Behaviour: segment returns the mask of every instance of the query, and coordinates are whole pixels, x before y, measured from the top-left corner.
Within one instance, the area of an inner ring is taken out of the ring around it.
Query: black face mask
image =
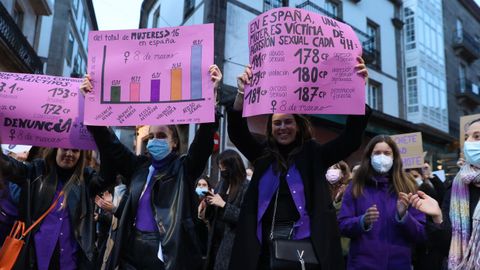
[[[227,170],[222,170],[224,171],[220,171],[221,178],[225,180],[229,180],[230,176],[230,172]]]

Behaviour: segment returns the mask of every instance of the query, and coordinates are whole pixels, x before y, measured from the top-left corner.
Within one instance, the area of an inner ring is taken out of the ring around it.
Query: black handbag
[[[299,269],[303,270],[312,269],[319,269],[319,264],[313,249],[313,247],[310,239],[295,240],[291,239],[293,235],[293,227],[294,223],[286,224],[278,224],[275,227],[275,220],[279,190],[277,190],[275,199],[270,238],[271,243],[270,248],[270,269],[275,270],[290,270]]]

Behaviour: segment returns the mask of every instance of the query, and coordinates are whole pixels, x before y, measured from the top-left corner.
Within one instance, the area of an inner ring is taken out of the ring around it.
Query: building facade
[[[0,70],[6,71],[28,73],[43,73],[48,75],[81,77],[86,71],[88,31],[98,29],[95,14],[93,8],[92,0],[40,0],[36,1],[20,0],[0,0],[0,56],[2,60],[0,64]]]
[[[447,102],[446,73],[444,42],[443,17],[442,0],[430,0],[426,1],[414,0],[404,0],[403,7],[405,26],[404,37],[405,45],[405,63],[404,72],[406,76],[406,110],[407,120],[416,123],[429,125],[438,129],[444,132],[449,132],[449,118]]]
[[[39,54],[45,57],[46,65],[46,74],[59,76],[74,77],[81,77],[86,73],[87,59],[87,54],[88,32],[98,30],[98,27],[93,6],[92,0],[54,0],[54,8],[53,15],[45,20],[42,30],[51,34],[42,39]]]
[[[40,43],[41,28],[43,19],[52,15],[53,11],[53,6],[50,0],[40,0],[36,1],[20,0],[0,0],[0,60],[0,71],[31,73],[43,73],[44,69],[42,61],[37,53]]]
[[[445,38],[445,58],[448,65],[446,65],[446,77],[448,97],[449,123],[449,132],[457,138],[459,135],[459,118],[464,115],[476,114],[480,113],[480,25],[480,7],[472,0],[453,0],[449,1],[445,0],[443,3],[443,18]]]
[[[248,23],[263,12],[273,8],[285,6],[301,8],[337,19],[351,25],[363,46],[363,56],[369,69],[369,82],[366,88],[366,101],[374,110],[367,131],[366,143],[368,139],[378,134],[395,134],[421,131],[423,135],[424,148],[427,153],[426,159],[435,163],[440,154],[449,153],[453,149],[452,143],[455,138],[448,133],[448,115],[445,73],[445,57],[443,53],[442,5],[440,0],[419,1],[413,0],[381,0],[375,1],[343,0],[199,0],[171,1],[145,0],[142,6],[140,26],[146,28],[211,23],[215,23],[215,63],[222,69],[224,74],[222,92],[231,92],[224,99],[231,99],[236,93],[236,76],[242,72],[245,64],[249,62],[248,53]],[[337,136],[341,129],[345,120],[344,116],[313,115],[312,120],[315,126],[316,139],[321,142],[325,142]],[[259,134],[264,134],[265,126],[265,117],[260,116],[249,119],[250,129]],[[422,31],[422,37],[412,49],[411,38],[404,33],[411,29]],[[359,159],[362,148],[348,159],[352,165]],[[225,138],[224,125],[221,131],[221,143],[230,146]],[[406,14],[407,8],[415,13]],[[412,25],[411,20],[412,16],[416,16]],[[435,50],[431,47],[434,38]],[[412,83],[412,78],[417,78],[416,82]],[[428,31],[428,44],[426,37]]]

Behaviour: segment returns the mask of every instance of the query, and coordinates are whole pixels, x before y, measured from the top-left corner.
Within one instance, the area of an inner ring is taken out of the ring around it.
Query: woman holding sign
[[[47,151],[44,159],[37,159],[28,164],[23,163],[2,154],[0,161],[0,169],[3,179],[7,179],[22,187],[19,209],[21,220],[25,222],[27,228],[46,213],[45,217],[25,238],[25,246],[16,263],[16,269],[36,269],[40,270],[55,269],[94,269],[95,249],[95,235],[93,198],[106,188],[105,184],[93,170],[86,168],[85,163],[85,151],[70,149],[54,148]],[[52,206],[54,207],[51,212],[46,211]]]
[[[117,231],[117,238],[111,254],[110,264],[106,269],[114,269],[119,266],[123,269],[155,269],[182,270],[199,269],[201,260],[201,245],[198,241],[193,220],[196,210],[195,180],[201,175],[213,149],[213,138],[218,122],[213,123],[201,124],[186,155],[181,156],[180,141],[176,125],[150,126],[147,148],[149,156],[137,156],[122,144],[111,130],[104,127],[90,126],[89,129],[95,140],[101,157],[109,161],[101,162],[102,173],[108,172],[112,175],[121,174],[125,179],[129,195],[123,209],[116,209],[121,215]],[[216,90],[222,77],[221,71],[214,65],[209,68],[210,75]],[[81,87],[82,92],[89,92],[93,89],[88,76]]]
[[[313,140],[309,121],[305,117],[295,114],[274,114],[269,116],[267,124],[267,142],[259,143],[250,133],[246,120],[242,115],[244,85],[250,83],[252,76],[251,66],[247,66],[244,73],[237,78],[238,94],[232,110],[228,114],[228,131],[230,139],[245,157],[256,167],[241,210],[229,269],[271,269],[273,263],[277,262],[274,243],[278,243],[282,240],[293,240],[295,245],[300,243],[309,246],[310,254],[299,254],[309,270],[311,259],[319,264],[313,269],[342,269],[344,264],[340,244],[340,235],[325,173],[330,166],[347,157],[360,146],[370,112],[367,106],[365,115],[357,116],[348,116],[345,130],[335,139],[323,145]],[[362,59],[357,72],[360,76],[367,77],[368,73]],[[302,269],[297,255],[293,267],[288,269]]]
[[[466,133],[466,139],[464,145],[465,164],[460,169],[453,181],[451,188],[445,195],[441,210],[436,200],[420,191],[410,197],[410,201],[414,207],[427,214],[432,217],[432,221],[426,224],[430,239],[434,245],[448,257],[448,269],[457,270],[463,270],[480,269],[480,225],[479,221],[480,217],[480,204],[478,203],[480,198],[480,118],[470,123]]]
[[[353,180],[345,192],[341,209],[338,218],[341,234],[351,239],[348,257],[347,269],[376,269],[407,270],[411,269],[411,247],[417,243],[423,242],[426,236],[424,230],[425,216],[416,209],[409,207],[408,194],[416,191],[415,180],[402,170],[402,162],[397,145],[389,136],[379,135],[372,139],[366,147],[362,158],[360,167]]]

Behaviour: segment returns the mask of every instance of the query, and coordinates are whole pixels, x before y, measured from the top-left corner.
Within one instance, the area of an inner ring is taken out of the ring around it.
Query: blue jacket
[[[360,197],[354,198],[352,192],[352,185],[349,185],[344,195],[341,209],[338,218],[340,229],[342,235],[351,238],[350,250],[348,257],[347,269],[358,270],[362,269],[375,270],[411,270],[411,260],[412,248],[416,243],[425,241],[426,235],[424,227],[425,221],[425,215],[414,208],[410,207],[401,221],[397,215],[396,205],[398,196],[394,191],[391,181],[385,182],[377,182],[372,180],[367,182],[364,188],[363,193]],[[365,230],[362,225],[363,221],[363,216],[367,209],[376,203],[380,216],[377,222],[373,223],[369,230]]]

